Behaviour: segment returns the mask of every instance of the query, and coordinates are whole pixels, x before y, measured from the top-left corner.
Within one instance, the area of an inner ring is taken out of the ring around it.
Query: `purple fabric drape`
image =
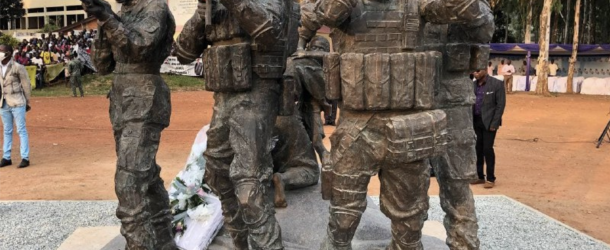
[[[490,47],[492,51],[503,51],[501,52],[509,51],[516,47],[518,45],[516,44],[490,44]]]
[[[530,73],[531,63],[531,51],[528,51],[527,57],[526,74],[526,89],[524,90],[529,91],[530,89],[530,77],[531,71]]]
[[[499,52],[505,52],[510,51],[516,48],[518,48],[526,51],[537,52],[540,50],[540,46],[537,44],[529,44],[514,43],[510,44],[490,44],[491,50]],[[594,45],[583,44],[579,44],[578,52],[586,52],[594,50],[599,49],[606,51],[610,51],[610,44]],[[558,47],[570,52],[572,51],[573,44],[550,44],[548,49],[552,50],[558,48]]]

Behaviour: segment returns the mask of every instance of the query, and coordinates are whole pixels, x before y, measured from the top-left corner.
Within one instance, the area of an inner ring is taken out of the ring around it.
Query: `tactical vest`
[[[419,13],[419,0],[397,0],[377,1],[359,0],[356,7],[352,11],[351,15],[347,22],[340,27],[333,30],[332,36],[335,49],[344,53],[348,52],[361,53],[397,53],[417,50],[420,45],[420,38],[423,32],[423,21]]]
[[[215,10],[213,24],[206,29],[206,40],[213,45],[204,51],[203,60],[206,83],[206,90],[217,92],[235,92],[251,90],[252,84],[252,71],[261,79],[281,79],[284,71],[287,58],[296,51],[298,40],[298,25],[300,17],[300,6],[291,0],[284,0],[286,8],[283,14],[283,25],[280,39],[272,46],[264,49],[253,41],[251,37],[239,27],[239,23],[222,4],[218,3]]]
[[[327,98],[331,100],[342,100],[343,109],[357,111],[408,110],[429,110],[436,107],[435,97],[445,71],[465,71],[475,64],[480,64],[479,60],[475,62],[472,58],[482,59],[480,51],[471,50],[470,45],[462,44],[440,48],[425,45],[425,23],[419,12],[419,0],[397,0],[379,1],[359,0],[346,23],[333,30],[332,35],[334,48],[342,54],[330,53],[324,61]],[[478,54],[471,58],[471,54]]]

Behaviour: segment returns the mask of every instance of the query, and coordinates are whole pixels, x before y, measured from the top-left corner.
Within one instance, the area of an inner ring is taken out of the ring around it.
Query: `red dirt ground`
[[[497,184],[494,189],[486,190],[479,186],[472,187],[475,194],[504,194],[539,210],[571,226],[606,242],[610,242],[610,187],[610,142],[597,150],[593,144],[610,118],[610,97],[597,97],[573,95],[545,98],[522,93],[508,96],[504,125],[499,131],[496,143],[497,165]],[[63,97],[55,98],[33,98],[33,110],[28,114],[27,121],[30,138],[32,167],[18,170],[15,165],[19,162],[18,140],[15,134],[13,155],[14,165],[0,169],[0,200],[101,200],[116,199],[113,188],[113,179],[115,159],[114,146],[108,114],[108,102],[103,96],[80,98]],[[164,131],[157,161],[163,167],[162,176],[167,183],[182,169],[196,134],[202,126],[210,122],[213,101],[211,92],[179,92],[172,95],[173,112],[171,126]],[[370,186],[369,194],[376,195],[379,191],[379,183],[374,179]],[[439,194],[436,182],[432,181],[430,195]],[[334,127],[325,127],[327,134],[331,133]]]

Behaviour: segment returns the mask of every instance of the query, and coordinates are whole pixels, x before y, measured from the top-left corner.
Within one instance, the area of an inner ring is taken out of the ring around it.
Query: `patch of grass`
[[[97,74],[89,74],[84,76],[83,77],[83,89],[86,95],[106,95],[111,88],[114,75],[110,74],[105,76],[101,76]],[[178,75],[168,75],[162,74],[162,77],[172,91],[187,91],[204,90],[204,82],[202,78],[198,78]],[[62,80],[54,83],[54,86],[49,87],[39,90],[38,89],[32,90],[32,96],[39,97],[48,97],[71,96],[72,92],[69,84]]]
[[[161,76],[165,81],[172,91],[185,91],[204,90],[204,82],[203,78],[178,75],[172,75],[162,74]]]

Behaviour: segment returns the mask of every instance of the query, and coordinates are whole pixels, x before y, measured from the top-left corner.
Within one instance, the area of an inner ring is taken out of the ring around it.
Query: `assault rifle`
[[[113,12],[110,4],[104,0],[79,0],[86,6],[92,6],[96,5],[100,6],[104,6],[106,11],[114,16],[114,18],[120,21],[121,20],[119,16],[115,13]]]

